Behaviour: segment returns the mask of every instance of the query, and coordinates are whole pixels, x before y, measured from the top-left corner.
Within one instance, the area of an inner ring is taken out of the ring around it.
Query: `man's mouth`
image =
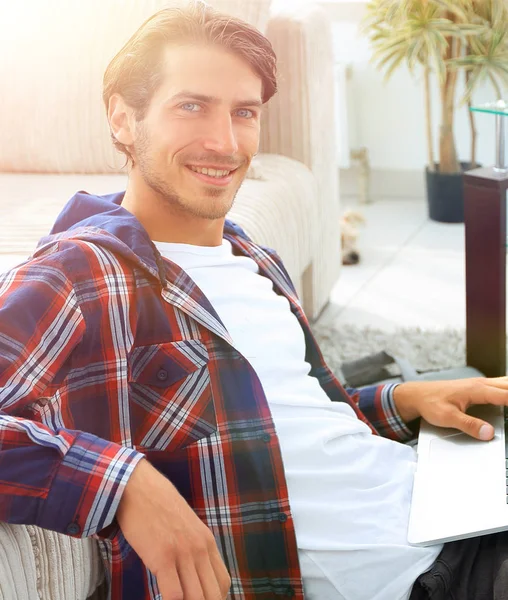
[[[226,186],[232,181],[234,172],[238,169],[224,169],[208,167],[201,167],[190,165],[185,166],[199,179],[203,182],[221,186]]]
[[[189,166],[189,168],[195,172],[200,173],[213,177],[221,178],[226,176],[230,174],[234,169],[227,170],[221,169],[223,170],[212,168],[207,168],[201,167]]]

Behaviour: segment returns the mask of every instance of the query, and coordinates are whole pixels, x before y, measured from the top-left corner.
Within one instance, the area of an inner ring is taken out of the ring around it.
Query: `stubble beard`
[[[176,189],[172,186],[156,168],[149,152],[150,143],[145,129],[140,127],[139,136],[134,147],[137,165],[144,181],[157,195],[167,208],[179,213],[202,219],[213,220],[225,218],[234,203],[238,189],[228,198],[228,191],[211,187],[205,188],[202,198],[188,199],[179,194]]]

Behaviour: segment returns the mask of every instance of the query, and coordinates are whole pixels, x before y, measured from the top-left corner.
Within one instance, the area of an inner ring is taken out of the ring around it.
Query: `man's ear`
[[[127,105],[123,98],[118,94],[114,94],[109,98],[108,111],[108,118],[111,130],[117,141],[126,146],[130,146],[134,143],[135,137],[135,118],[134,111],[131,107]]]

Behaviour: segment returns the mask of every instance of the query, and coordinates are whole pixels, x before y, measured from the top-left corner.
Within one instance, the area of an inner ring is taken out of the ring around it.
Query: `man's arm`
[[[43,399],[45,390],[66,367],[85,332],[85,322],[73,287],[53,255],[49,260],[31,261],[0,278],[0,521],[21,524],[32,524],[72,536],[111,535],[110,524],[119,525],[125,537],[157,579],[163,598],[191,598],[226,599],[231,582],[213,535],[171,483],[151,466],[141,453],[87,433],[63,428],[54,430],[23,416],[32,402]]]
[[[484,378],[482,377],[448,381],[419,381],[368,387],[361,390],[346,389],[371,423],[382,436],[401,441],[406,441],[414,437],[408,425],[421,417],[433,425],[458,429],[477,439],[487,441],[493,438],[494,431],[491,425],[466,413],[469,407],[478,404],[508,405],[508,377]]]
[[[73,287],[53,255],[26,263],[4,275],[0,280],[0,521],[23,524],[32,524],[76,536],[89,536],[111,524],[130,474],[143,455],[134,450],[110,442],[88,433],[64,429],[53,430],[29,418],[31,403],[43,397],[47,387],[59,374],[84,335],[85,323]]]

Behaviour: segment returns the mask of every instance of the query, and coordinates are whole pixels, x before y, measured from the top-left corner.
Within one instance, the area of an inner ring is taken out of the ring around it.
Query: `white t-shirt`
[[[155,242],[161,254],[183,268],[202,290],[222,320],[238,349],[254,368],[261,382],[271,410],[281,449],[297,540],[305,594],[307,600],[407,600],[415,578],[433,564],[443,546],[418,548],[407,545],[407,531],[416,455],[411,447],[374,435],[347,404],[330,401],[315,378],[309,376],[310,366],[305,360],[305,343],[303,331],[286,298],[275,293],[271,281],[259,274],[257,264],[250,258],[234,255],[229,241],[224,240],[221,246],[211,247]]]

